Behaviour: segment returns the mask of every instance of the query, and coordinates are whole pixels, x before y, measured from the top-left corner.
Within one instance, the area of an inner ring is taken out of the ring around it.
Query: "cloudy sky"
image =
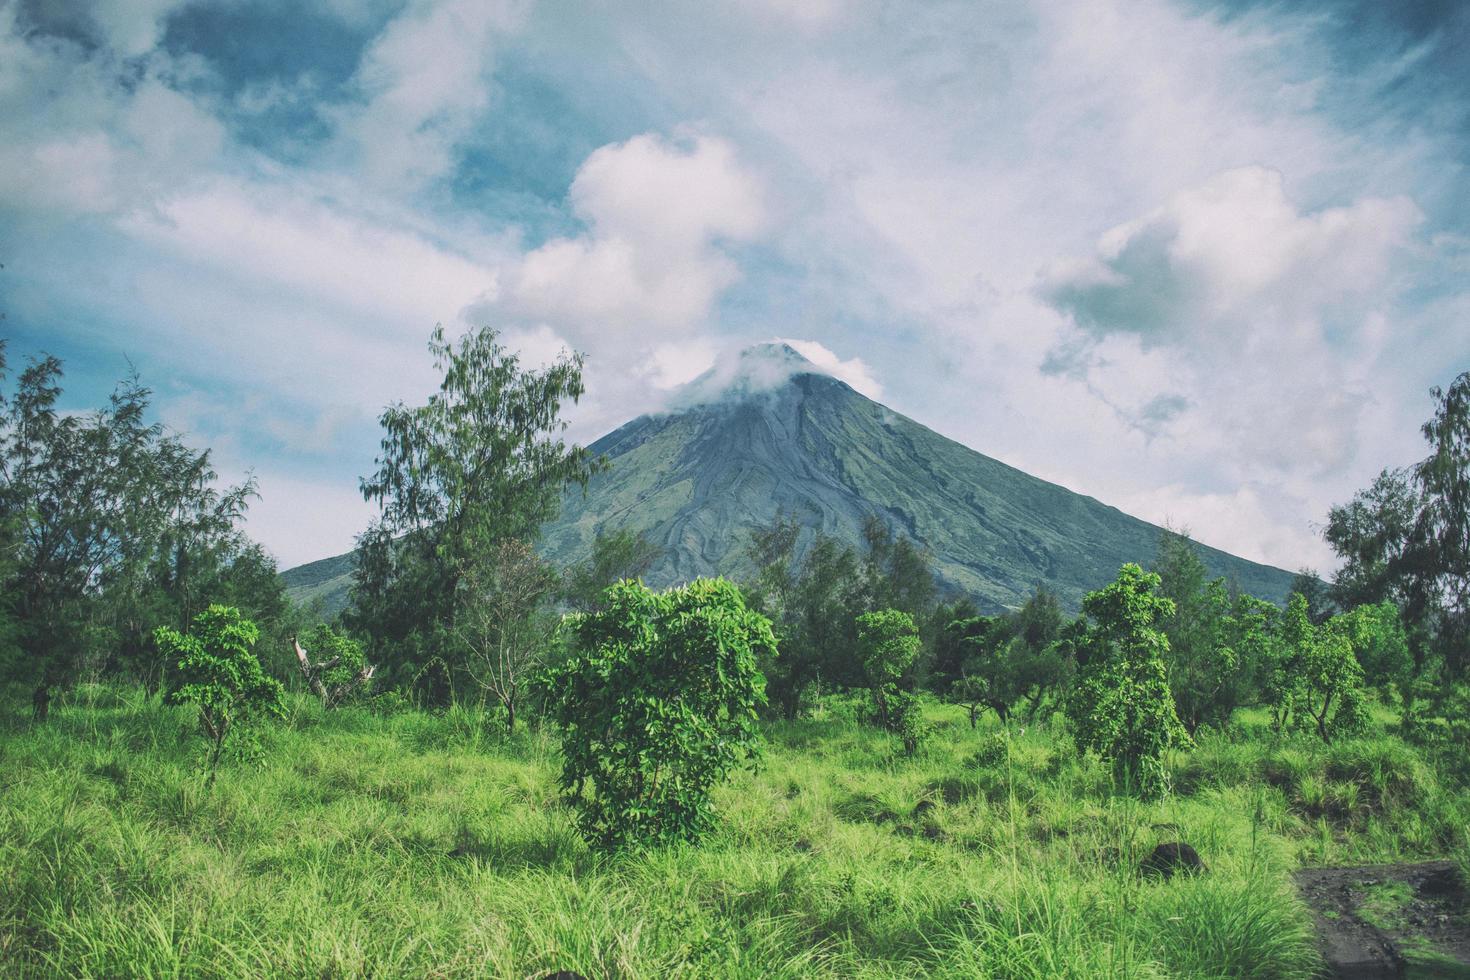
[[[1418,459],[1429,388],[1470,367],[1470,8],[1460,2],[1067,0],[889,3],[864,0],[751,0],[738,4],[459,0],[0,0],[0,305],[13,361],[43,349],[66,360],[69,406],[96,406],[131,363],[154,388],[162,419],[214,453],[224,477],[256,473],[262,490],[249,525],[286,566],[346,550],[371,516],[356,483],[372,467],[382,406],[425,397],[435,381],[424,345],[432,326],[494,325],[534,363],[568,345],[589,354],[589,397],[573,412],[574,435],[586,440],[662,403],[724,352],[779,335],[894,408],[989,455],[1239,554],[1288,567],[1333,565],[1316,532],[1328,509],[1385,467]]]

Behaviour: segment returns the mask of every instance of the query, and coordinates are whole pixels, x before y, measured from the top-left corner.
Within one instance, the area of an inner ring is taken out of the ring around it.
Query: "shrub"
[[[883,727],[893,729],[902,680],[915,663],[921,644],[919,634],[911,616],[904,612],[890,609],[862,614],[856,619],[859,657],[868,680],[877,722]]]
[[[1177,716],[1164,661],[1170,646],[1158,623],[1173,610],[1173,602],[1159,594],[1160,578],[1132,563],[1123,565],[1115,582],[1083,598],[1083,610],[1092,621],[1078,654],[1079,677],[1066,708],[1079,748],[1093,750],[1113,764],[1115,778],[1138,787],[1145,795],[1158,795],[1168,789],[1168,774],[1161,761],[1169,747],[1190,742]]]
[[[1350,614],[1338,615],[1319,627],[1310,620],[1306,599],[1299,593],[1292,594],[1280,626],[1286,657],[1276,671],[1277,679],[1271,686],[1274,712],[1280,724],[1290,721],[1297,728],[1313,728],[1322,740],[1362,732],[1367,720],[1363,685],[1365,673],[1354,652],[1353,635],[1362,634],[1366,645],[1379,622]]]
[[[211,742],[204,762],[210,783],[227,744],[237,757],[252,757],[259,749],[251,723],[263,716],[285,717],[284,691],[280,683],[266,674],[252,648],[260,635],[257,626],[232,607],[213,604],[194,618],[189,634],[181,634],[169,627],[159,627],[154,634],[161,653],[177,661],[178,675],[168,698],[174,704],[197,704],[201,731]]]
[[[738,588],[721,578],[656,593],[635,581],[620,582],[605,591],[601,609],[581,617],[575,624],[576,650],[571,659],[550,671],[546,680],[552,717],[563,728],[561,785],[574,795],[583,834],[590,843],[604,848],[699,839],[711,826],[710,790],[735,767],[758,753],[757,710],[765,703],[764,678],[756,667],[757,657],[775,655],[770,620],[748,609]],[[587,780],[596,789],[593,797],[583,793]]]
[[[366,664],[362,647],[357,641],[325,624],[318,624],[302,638],[305,642],[304,649],[301,642],[294,643],[302,673],[311,689],[327,708],[335,707],[366,695],[375,669]],[[310,663],[309,655],[318,658],[316,663]]]

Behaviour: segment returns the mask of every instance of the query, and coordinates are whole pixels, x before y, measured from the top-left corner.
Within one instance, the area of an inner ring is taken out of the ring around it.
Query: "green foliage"
[[[318,624],[301,637],[303,647],[316,662],[311,665],[308,680],[314,691],[322,700],[324,707],[329,709],[368,698],[370,675],[362,645],[349,635],[326,624]]]
[[[1169,685],[1167,665],[1169,642],[1159,624],[1175,611],[1173,602],[1162,595],[1160,578],[1134,564],[1124,564],[1115,582],[1084,597],[1083,608],[1092,623],[1078,651],[1079,675],[1065,707],[1079,748],[1095,751],[1113,765],[1116,779],[1136,786],[1146,795],[1158,795],[1168,790],[1168,774],[1162,763],[1165,750],[1191,741],[1178,719]]]
[[[1359,606],[1331,618],[1330,625],[1347,640],[1363,671],[1363,683],[1384,693],[1392,691],[1403,692],[1412,680],[1413,664],[1407,638],[1398,609],[1390,602]]]
[[[850,656],[856,642],[854,620],[864,601],[857,554],[830,536],[815,531],[805,556],[797,560],[797,545],[802,530],[795,518],[778,514],[771,524],[754,530],[747,553],[757,568],[757,578],[748,591],[752,606],[771,618],[778,643],[774,660],[760,665],[767,679],[767,696],[780,715],[789,719],[801,715],[806,693],[821,680],[840,688],[859,681]]]
[[[1312,727],[1323,740],[1360,731],[1365,721],[1364,672],[1354,652],[1354,634],[1378,635],[1376,616],[1337,615],[1320,626],[1312,623],[1306,598],[1299,593],[1292,594],[1280,624],[1281,651],[1268,689],[1278,731],[1288,725],[1299,728]]]
[[[459,598],[453,630],[461,645],[467,672],[484,691],[495,698],[506,712],[507,732],[514,732],[518,708],[533,677],[540,672],[557,620],[542,608],[553,594],[557,583],[555,571],[535,554],[527,540],[505,539],[483,550],[463,563],[458,584]]]
[[[906,697],[912,689],[911,671],[921,648],[921,641],[912,617],[901,610],[887,609],[861,615],[857,619],[857,652],[867,678],[876,721],[882,727],[901,733],[907,712],[911,711],[911,697]]]
[[[624,529],[609,531],[599,529],[594,538],[590,556],[566,571],[562,585],[562,593],[571,609],[578,612],[591,612],[597,609],[604,591],[610,586],[625,579],[641,579],[662,552],[659,546],[646,538],[643,532]]]
[[[1056,595],[1040,585],[1017,612],[998,616],[974,616],[950,620],[939,630],[935,640],[936,658],[930,682],[942,684],[947,676],[958,674],[944,691],[950,701],[966,706],[972,728],[984,708],[992,709],[1003,723],[1023,705],[1027,719],[1032,719],[1048,695],[1069,685],[1073,667],[1069,644],[1064,641],[1063,618]],[[952,609],[963,612],[967,604],[958,602]]]
[[[1184,533],[1166,531],[1162,537],[1155,569],[1161,580],[1160,594],[1174,604],[1171,612],[1163,617],[1160,624],[1169,644],[1168,673],[1178,716],[1190,734],[1205,724],[1219,727],[1228,721],[1236,708],[1250,700],[1252,672],[1251,650],[1260,647],[1261,608],[1257,601],[1244,595],[1233,600],[1223,578],[1210,579],[1193,543]]]
[[[181,634],[167,626],[157,628],[155,636],[160,649],[177,663],[176,683],[167,696],[171,703],[197,705],[201,732],[210,742],[204,764],[211,781],[227,745],[237,757],[250,757],[258,749],[252,723],[265,716],[284,717],[283,686],[265,673],[252,649],[259,636],[259,629],[234,608],[212,604],[194,618],[189,634]]]
[[[370,655],[394,685],[420,684],[429,698],[443,703],[464,671],[463,649],[453,634],[460,579],[469,561],[508,540],[534,541],[542,524],[554,514],[564,487],[584,483],[601,466],[585,448],[562,442],[561,407],[583,395],[582,357],[569,354],[543,370],[523,370],[516,356],[500,345],[493,330],[483,327],[451,343],[437,327],[429,345],[442,378],[439,389],[423,406],[392,405],[379,417],[384,433],[374,475],[362,481],[363,497],[380,505],[382,513],[359,539],[349,626],[368,639]]]
[[[1447,389],[1433,388],[1434,414],[1421,428],[1431,454],[1408,470],[1387,470],[1348,504],[1332,508],[1324,535],[1343,561],[1333,588],[1344,607],[1390,601],[1399,608],[1414,663],[1421,668],[1433,657],[1438,657],[1452,676],[1462,676],[1470,666],[1470,519],[1470,371],[1460,374]]]
[[[932,556],[905,534],[895,534],[891,526],[876,515],[870,515],[864,524],[863,535],[866,551],[863,565],[864,605],[869,610],[897,610],[907,613],[915,623],[926,623],[933,608],[937,590],[932,570]]]
[[[10,394],[0,394],[0,524],[11,537],[3,594],[9,598],[19,656],[8,658],[8,680],[33,688],[36,714],[44,718],[53,689],[69,687],[81,674],[124,670],[156,689],[165,665],[152,639],[152,627],[162,622],[183,630],[206,596],[230,595],[221,587],[237,583],[236,567],[269,560],[245,541],[236,526],[255,491],[253,481],[224,491],[217,490],[208,451],[195,452],[147,418],[152,392],[132,376],[119,384],[103,409],[88,415],[60,412],[62,364],[44,356],[25,367]],[[283,591],[271,565],[264,582],[252,583],[264,593],[262,613],[275,616],[283,606]],[[0,378],[5,375],[4,345],[0,342]]]
[[[721,824],[702,846],[655,849],[604,860],[580,839],[573,810],[558,805],[556,735],[548,729],[468,747],[460,727],[489,728],[485,713],[330,711],[298,692],[258,768],[222,768],[211,792],[200,790],[192,745],[179,739],[178,711],[129,688],[83,685],[40,727],[0,718],[6,791],[0,795],[0,975],[8,977],[541,977],[560,969],[595,977],[1004,977],[1019,980],[1087,980],[1091,978],[1312,977],[1317,965],[1310,915],[1289,883],[1295,867],[1413,860],[1463,852],[1470,797],[1455,781],[1417,783],[1426,755],[1380,732],[1360,741],[1275,743],[1246,711],[1244,742],[1205,739],[1178,764],[1207,763],[1198,788],[1146,807],[1115,795],[1095,765],[1045,722],[1001,736],[970,733],[959,708],[926,705],[937,732],[912,764],[893,766],[891,739],[853,719],[828,716],[768,724],[760,770],[714,791]],[[1211,868],[1209,874],[1157,884],[1138,880],[1137,860],[1165,838],[1194,842]],[[1361,784],[1361,805],[1351,815],[1332,803],[1318,817],[1305,801],[1317,779],[1339,789]]]
[[[599,611],[584,615],[576,624],[577,654],[550,672],[551,714],[562,729],[562,787],[574,793],[583,835],[597,847],[648,846],[701,839],[713,826],[710,792],[738,765],[754,758],[758,750],[757,709],[765,702],[764,681],[756,661],[774,655],[775,640],[768,619],[748,609],[739,590],[728,581],[703,579],[659,594],[631,580],[608,588]],[[588,781],[596,793],[584,793]]]

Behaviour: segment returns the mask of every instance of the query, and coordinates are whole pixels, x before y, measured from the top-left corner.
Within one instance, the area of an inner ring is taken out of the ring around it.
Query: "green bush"
[[[319,624],[301,638],[304,652],[315,658],[316,664],[302,660],[302,668],[311,687],[327,708],[337,707],[366,697],[373,672],[366,664],[362,645],[346,634],[335,630],[327,624]]]
[[[906,753],[912,755],[925,734],[917,701],[905,681],[917,658],[921,645],[920,637],[911,615],[898,610],[889,609],[860,615],[856,620],[859,657],[867,677],[873,702],[875,719],[880,726],[898,734],[903,741]]]
[[[775,655],[775,644],[769,620],[747,608],[739,589],[721,578],[656,593],[635,581],[623,581],[605,591],[601,609],[581,617],[575,626],[577,649],[572,658],[550,672],[546,681],[552,717],[563,729],[561,787],[573,793],[583,835],[590,843],[604,848],[698,840],[712,825],[710,792],[733,768],[758,753],[757,710],[765,703],[764,678],[756,667],[757,657]],[[596,795],[583,792],[589,780]]]
[[[252,649],[259,636],[258,628],[233,607],[213,604],[194,618],[191,631],[185,635],[167,627],[159,627],[154,634],[161,653],[177,662],[177,679],[167,698],[174,704],[197,704],[201,731],[211,743],[203,763],[211,781],[226,746],[238,757],[251,757],[258,752],[258,742],[250,724],[262,716],[285,717],[284,691],[280,683],[266,674]]]
[[[1171,747],[1191,742],[1178,718],[1169,685],[1165,659],[1170,645],[1158,622],[1173,611],[1173,602],[1159,594],[1160,577],[1130,563],[1123,565],[1115,582],[1083,598],[1083,610],[1092,621],[1078,654],[1079,677],[1067,703],[1067,715],[1079,748],[1095,751],[1111,763],[1118,782],[1136,786],[1146,795],[1159,795],[1168,789],[1168,773],[1163,764],[1164,752]]]

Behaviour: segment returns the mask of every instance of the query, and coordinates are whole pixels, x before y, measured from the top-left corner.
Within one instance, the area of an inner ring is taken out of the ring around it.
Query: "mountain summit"
[[[753,531],[784,511],[805,526],[797,550],[804,551],[817,530],[858,546],[865,520],[873,514],[931,551],[935,574],[947,590],[971,595],[983,608],[1017,607],[1039,582],[1055,590],[1064,605],[1076,610],[1083,595],[1111,580],[1125,561],[1151,562],[1162,530],[1094,499],[1037,478],[954,442],[883,406],[824,372],[786,343],[758,344],[696,379],[675,395],[669,412],[639,417],[591,444],[612,463],[586,490],[568,493],[559,517],[544,527],[541,552],[560,566],[584,559],[599,528],[639,530],[664,550],[646,580],[660,587],[706,575],[744,576],[753,571],[744,553]],[[1201,546],[1199,553],[1212,574],[1230,576],[1246,591],[1279,602],[1289,590],[1292,574]],[[340,556],[283,573],[294,596],[322,596],[330,609],[341,605],[350,574],[350,556]]]
[[[820,373],[815,365],[786,342],[772,341],[745,348],[735,357],[722,360],[693,380],[676,391],[670,401],[671,410],[679,410],[771,392],[797,375]]]

